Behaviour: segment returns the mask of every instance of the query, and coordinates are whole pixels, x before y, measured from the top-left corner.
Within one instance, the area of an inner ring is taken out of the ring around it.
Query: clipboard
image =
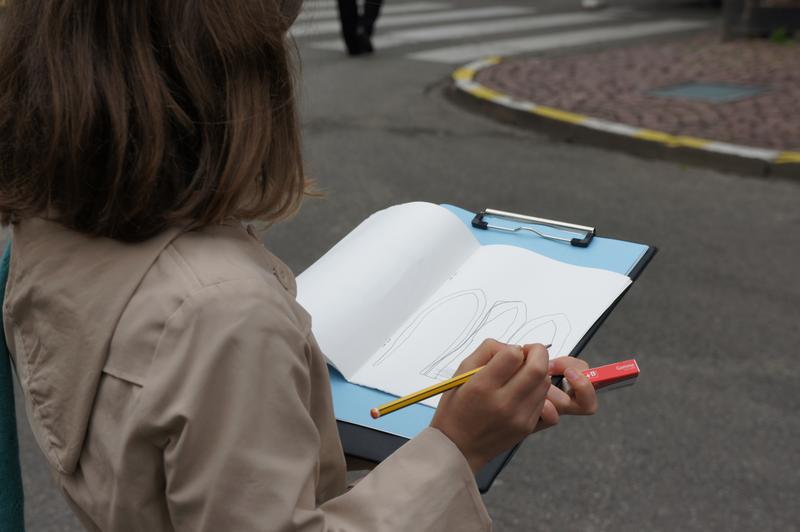
[[[487,209],[474,213],[452,205],[441,205],[460,218],[482,245],[503,244],[526,248],[553,259],[575,265],[603,269],[626,275],[634,282],[657,252],[657,247],[627,241],[596,236],[595,228],[581,225],[492,209]],[[375,420],[369,414],[369,408],[394,400],[395,396],[373,389],[349,383],[333,368],[329,366],[334,411],[341,440],[346,454],[371,462],[380,462],[429,425],[435,409],[422,404],[416,404]],[[499,473],[509,463],[517,447],[494,458],[475,476],[480,493],[486,493]],[[598,319],[572,350],[569,356],[578,356],[595,333],[633,284],[632,282]]]

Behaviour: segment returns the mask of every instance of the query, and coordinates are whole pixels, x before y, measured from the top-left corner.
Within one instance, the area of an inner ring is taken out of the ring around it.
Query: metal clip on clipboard
[[[566,243],[578,247],[587,247],[595,235],[595,228],[569,223],[491,209],[487,208],[477,213],[472,221],[472,226],[479,229],[489,230],[489,229],[512,233],[520,231],[527,231],[549,240]],[[536,229],[524,226],[508,227],[493,225],[486,221],[485,217],[493,217],[546,226],[582,235],[580,238],[568,238],[550,234],[546,234]]]

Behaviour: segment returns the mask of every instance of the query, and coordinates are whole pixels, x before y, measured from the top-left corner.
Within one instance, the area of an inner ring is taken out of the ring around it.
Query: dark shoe
[[[361,53],[365,53],[369,54],[374,52],[374,49],[371,40],[370,36],[365,33],[358,33],[357,38],[358,42]]]
[[[364,52],[361,44],[361,40],[358,35],[355,35],[344,39],[348,55],[353,56],[361,55]]]
[[[362,53],[373,53],[374,49],[371,40],[372,31],[368,31],[364,24],[363,20],[359,20],[356,29],[355,39]]]
[[[354,45],[352,46],[347,46],[347,52],[349,56],[356,56],[360,55],[365,52],[361,49],[360,45]]]

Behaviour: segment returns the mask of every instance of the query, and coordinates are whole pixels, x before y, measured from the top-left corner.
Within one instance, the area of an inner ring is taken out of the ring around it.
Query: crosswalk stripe
[[[381,15],[403,14],[419,12],[434,11],[449,8],[450,4],[439,2],[408,2],[403,4],[393,5],[386,5],[381,8]],[[331,19],[338,19],[338,7],[317,9],[317,8],[304,9],[298,18],[297,24],[302,23],[306,24]]]
[[[432,13],[400,15],[381,17],[377,23],[377,32],[384,28],[415,24],[422,24],[442,22],[528,14],[534,13],[534,9],[525,7],[509,6],[496,6],[498,7],[471,8]],[[293,26],[292,33],[295,37],[320,35],[326,33],[336,33],[340,29],[338,21],[316,23],[312,22]]]
[[[304,0],[302,8],[305,12],[329,9],[336,9],[338,6],[338,0]],[[398,3],[383,1],[381,6],[384,8],[389,7],[389,5],[404,5],[416,2],[408,2]],[[355,0],[362,7],[367,3],[373,3],[373,0]],[[420,2],[424,0],[416,0]]]
[[[304,9],[317,9],[322,8],[337,7],[337,0],[306,0],[303,4]]]
[[[662,21],[633,24],[629,23],[595,29],[564,32],[537,36],[491,41],[475,44],[459,45],[412,53],[408,57],[413,59],[445,63],[461,63],[475,58],[493,55],[511,55],[526,52],[533,52],[627,39],[665,33],[676,32],[707,27],[709,23],[705,21],[679,20],[666,20]]]
[[[524,17],[428,27],[419,29],[400,31],[384,34],[380,34],[373,39],[375,46],[380,49],[426,42],[486,35],[509,32],[606,22],[617,17],[611,12],[605,11],[601,13],[572,13]],[[338,40],[312,42],[312,48],[337,50],[342,48],[342,43]]]

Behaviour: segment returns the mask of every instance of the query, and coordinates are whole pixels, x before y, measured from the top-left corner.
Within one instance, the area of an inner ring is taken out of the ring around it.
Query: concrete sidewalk
[[[462,92],[495,105],[484,107],[490,111],[499,106],[515,112],[517,120],[528,120],[544,127],[568,127],[590,129],[594,140],[606,141],[644,155],[652,155],[656,146],[664,153],[688,152],[692,161],[704,163],[768,175],[775,174],[800,175],[800,43],[790,42],[781,44],[762,40],[721,41],[717,30],[670,41],[564,55],[514,58],[507,60],[493,59],[469,65],[453,74],[457,86]]]

